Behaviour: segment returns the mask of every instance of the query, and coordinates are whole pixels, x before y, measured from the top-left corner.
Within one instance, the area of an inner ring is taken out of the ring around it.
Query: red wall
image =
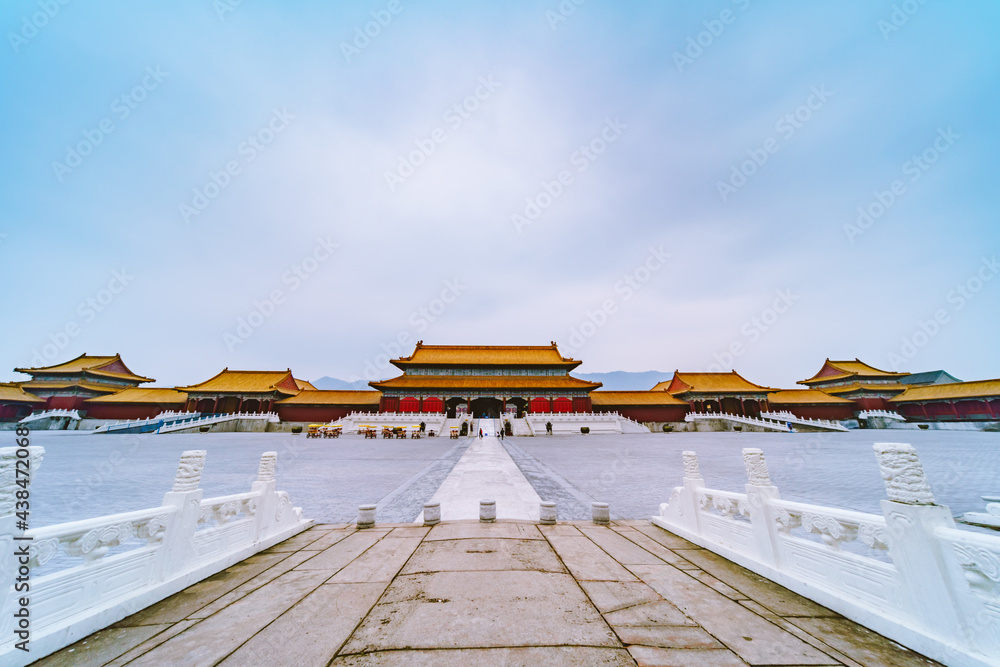
[[[171,410],[180,411],[185,407],[183,402],[165,404],[143,403],[91,403],[85,404],[86,418],[93,419],[122,420],[145,419],[154,417],[161,412]]]
[[[280,405],[275,406],[279,417],[282,421],[324,423],[340,419],[353,412],[373,412],[377,407],[373,405],[357,405],[353,406],[335,405]]]
[[[50,396],[46,401],[45,409],[78,409],[82,410],[86,409],[86,405],[84,401],[93,396]]]
[[[835,421],[840,420],[850,419],[854,417],[855,407],[851,405],[803,405],[799,404],[785,405],[775,403],[771,403],[770,407],[772,411],[787,411],[801,418],[831,420]]]

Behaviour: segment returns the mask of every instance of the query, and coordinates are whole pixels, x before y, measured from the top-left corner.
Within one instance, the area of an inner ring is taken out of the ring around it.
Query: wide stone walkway
[[[524,521],[458,521],[427,528],[413,525],[380,525],[366,531],[343,525],[320,525],[228,569],[38,662],[42,665],[296,665],[691,665],[927,665],[936,664],[826,609],[644,521],[616,522],[608,528],[578,521],[546,526]]]

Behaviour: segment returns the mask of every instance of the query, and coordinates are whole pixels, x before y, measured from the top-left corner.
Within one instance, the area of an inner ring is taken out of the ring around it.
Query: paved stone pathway
[[[394,524],[359,531],[352,525],[318,525],[38,662],[42,665],[296,665],[651,665],[879,665],[914,666],[934,663],[824,608],[645,521],[615,522],[608,528],[581,521],[544,526],[525,521],[457,521],[428,527]]]
[[[441,516],[444,521],[474,519],[479,520],[479,500],[486,498],[496,500],[497,519],[538,520],[540,498],[488,425],[491,420],[480,420],[486,434],[483,438],[476,437],[434,494],[430,502],[441,502]],[[420,524],[423,520],[422,511],[417,520]]]

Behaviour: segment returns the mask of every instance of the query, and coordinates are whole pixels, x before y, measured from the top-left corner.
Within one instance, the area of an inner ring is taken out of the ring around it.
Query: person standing
[[[483,431],[481,427],[479,430],[479,438],[482,439],[483,437]]]

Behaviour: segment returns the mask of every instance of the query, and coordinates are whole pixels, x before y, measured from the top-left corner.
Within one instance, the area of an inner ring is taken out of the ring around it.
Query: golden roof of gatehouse
[[[402,369],[408,366],[543,366],[551,367],[556,366],[574,368],[583,362],[571,358],[563,357],[554,341],[549,346],[483,346],[461,345],[425,345],[422,341],[418,341],[412,355],[392,360],[393,364]]]
[[[276,392],[291,396],[297,394],[300,389],[290,370],[280,371],[258,371],[230,370],[226,367],[223,371],[201,383],[188,386],[177,386],[177,390],[192,393],[269,393]]]
[[[674,395],[689,393],[699,393],[760,394],[773,391],[772,388],[755,384],[745,379],[734,370],[729,372],[682,372],[678,370],[674,374],[671,380],[662,382],[653,387],[653,391],[666,391]]]

